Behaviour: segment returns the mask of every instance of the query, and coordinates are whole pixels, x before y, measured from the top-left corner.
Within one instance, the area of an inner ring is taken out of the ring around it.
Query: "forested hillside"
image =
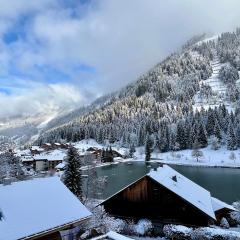
[[[93,108],[71,121],[55,128],[50,128],[39,137],[38,142],[78,141],[83,139],[94,138],[100,143],[107,141],[111,143],[118,142],[123,146],[140,146],[144,144],[147,136],[151,137],[155,149],[163,152],[173,150],[185,149],[197,147],[204,147],[211,143],[217,148],[221,144],[226,144],[229,150],[240,147],[240,127],[239,88],[238,84],[240,67],[240,28],[235,32],[222,34],[215,39],[209,41],[189,42],[181,52],[175,53],[154,67],[136,81],[112,96],[100,107]],[[218,89],[208,82],[217,73],[218,80],[226,89],[221,95],[217,93]],[[209,102],[201,103],[196,107],[196,100],[198,96],[207,99],[215,99],[215,105]],[[214,59],[218,59],[219,71],[215,74],[213,64]]]

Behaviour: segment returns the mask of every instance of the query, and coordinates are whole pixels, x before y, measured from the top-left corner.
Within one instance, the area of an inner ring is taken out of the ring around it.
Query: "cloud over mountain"
[[[239,22],[240,14],[240,2],[236,0],[198,0],[194,1],[184,0],[180,1],[176,0],[171,1],[155,0],[134,0],[130,1],[124,0],[81,1],[47,0],[37,1],[17,0],[7,1],[1,0],[0,19],[0,85],[2,92],[0,96],[0,117],[6,115],[10,116],[20,113],[36,113],[40,110],[44,111],[64,107],[75,107],[90,101],[98,96],[121,87],[135,79],[170,53],[178,48],[188,39],[194,35],[204,32],[212,32],[217,33],[235,28]],[[56,91],[56,86],[62,88]],[[28,102],[29,108],[25,107]]]

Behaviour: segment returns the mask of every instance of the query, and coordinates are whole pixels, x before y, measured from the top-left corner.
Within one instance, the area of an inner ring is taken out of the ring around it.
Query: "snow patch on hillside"
[[[194,103],[193,108],[194,110],[198,109],[198,111],[202,107],[205,109],[218,107],[220,105],[224,103],[229,109],[230,110],[232,110],[232,107],[231,107],[229,102],[226,97],[227,87],[219,78],[219,73],[220,69],[226,64],[221,64],[218,57],[216,52],[215,51],[213,60],[210,62],[212,67],[213,72],[211,76],[206,80],[201,80],[200,82],[200,86],[209,86],[214,94],[208,98],[201,96],[200,91],[195,95],[194,99],[195,105]]]

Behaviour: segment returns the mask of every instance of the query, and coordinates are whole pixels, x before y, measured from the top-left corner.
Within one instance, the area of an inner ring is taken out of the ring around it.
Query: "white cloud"
[[[64,84],[45,84],[35,83],[30,81],[26,82],[21,82],[22,86],[15,89],[11,88],[9,89],[15,93],[9,95],[4,93],[0,93],[0,101],[1,105],[0,112],[0,118],[22,116],[29,116],[37,114],[41,114],[46,113],[46,114],[53,113],[63,110],[63,109],[68,110],[79,107],[79,103],[86,103],[86,99],[81,95],[79,90],[75,86]]]
[[[45,107],[47,101],[51,106],[51,96],[56,90],[49,84],[42,84],[50,81],[58,82],[58,76],[44,74],[40,66],[46,66],[64,73],[69,76],[68,85],[75,86],[74,92],[67,90],[69,96],[63,101],[65,92],[58,90],[59,97],[54,96],[53,106],[76,106],[75,100],[82,103],[99,95],[119,88],[134,80],[141,74],[157,63],[171,52],[177,49],[188,39],[194,35],[204,32],[213,32],[217,33],[235,28],[239,24],[240,14],[240,0],[173,0],[169,1],[159,0],[119,0],[115,1],[109,0],[94,0],[84,5],[75,4],[79,6],[74,9],[61,3],[64,1],[52,0],[33,1],[23,0],[16,0],[8,1],[0,0],[0,37],[23,15],[31,15],[30,19],[25,23],[23,30],[25,35],[9,45],[0,40],[0,75],[5,76],[11,79],[12,66],[20,72],[29,74],[38,86],[38,91],[32,87],[31,93],[26,93],[23,87],[23,92],[10,96],[1,96],[0,100],[5,98],[12,103],[12,109],[0,112],[11,115],[15,111],[24,106],[26,99],[33,99],[30,109],[34,112]],[[97,72],[75,70],[77,66],[83,64],[90,66]],[[4,105],[0,101],[0,109],[5,109]],[[81,93],[76,93],[79,88]],[[8,84],[13,86],[14,82]],[[76,99],[71,98],[78,95]]]

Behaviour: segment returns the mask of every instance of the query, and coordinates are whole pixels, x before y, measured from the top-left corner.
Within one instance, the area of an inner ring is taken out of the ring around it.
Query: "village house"
[[[31,148],[30,146],[30,151],[32,155],[40,154],[45,151],[44,150],[44,149],[38,146],[32,146]]]
[[[158,222],[190,225],[199,226],[206,226],[212,223],[217,223],[228,213],[235,210],[233,207],[211,196],[210,192],[185,177],[167,165],[163,165],[156,170],[153,170],[148,174],[139,179],[118,192],[101,203],[109,214],[119,217],[136,219],[147,218]]]
[[[34,240],[60,240],[64,239],[62,236],[66,237],[65,232],[67,230],[76,228],[80,224],[87,221],[91,217],[91,213],[88,210],[68,189],[60,180],[58,177],[49,177],[47,178],[37,178],[30,180],[20,182],[16,182],[9,185],[0,185],[0,194],[1,198],[0,205],[0,240],[7,240],[23,239]]]
[[[58,149],[68,149],[69,145],[70,144],[65,143],[67,144],[61,143],[45,143],[41,145],[41,149],[42,148],[45,150],[43,151],[48,151]]]
[[[44,151],[48,151],[53,150],[53,147],[51,143],[45,143],[41,145],[41,148],[45,149],[44,150]]]
[[[65,157],[65,154],[61,153],[56,153],[52,152],[48,154],[43,154],[37,155],[33,157],[34,159],[33,167],[35,171],[49,171],[54,170],[56,166],[60,163],[62,163]]]

